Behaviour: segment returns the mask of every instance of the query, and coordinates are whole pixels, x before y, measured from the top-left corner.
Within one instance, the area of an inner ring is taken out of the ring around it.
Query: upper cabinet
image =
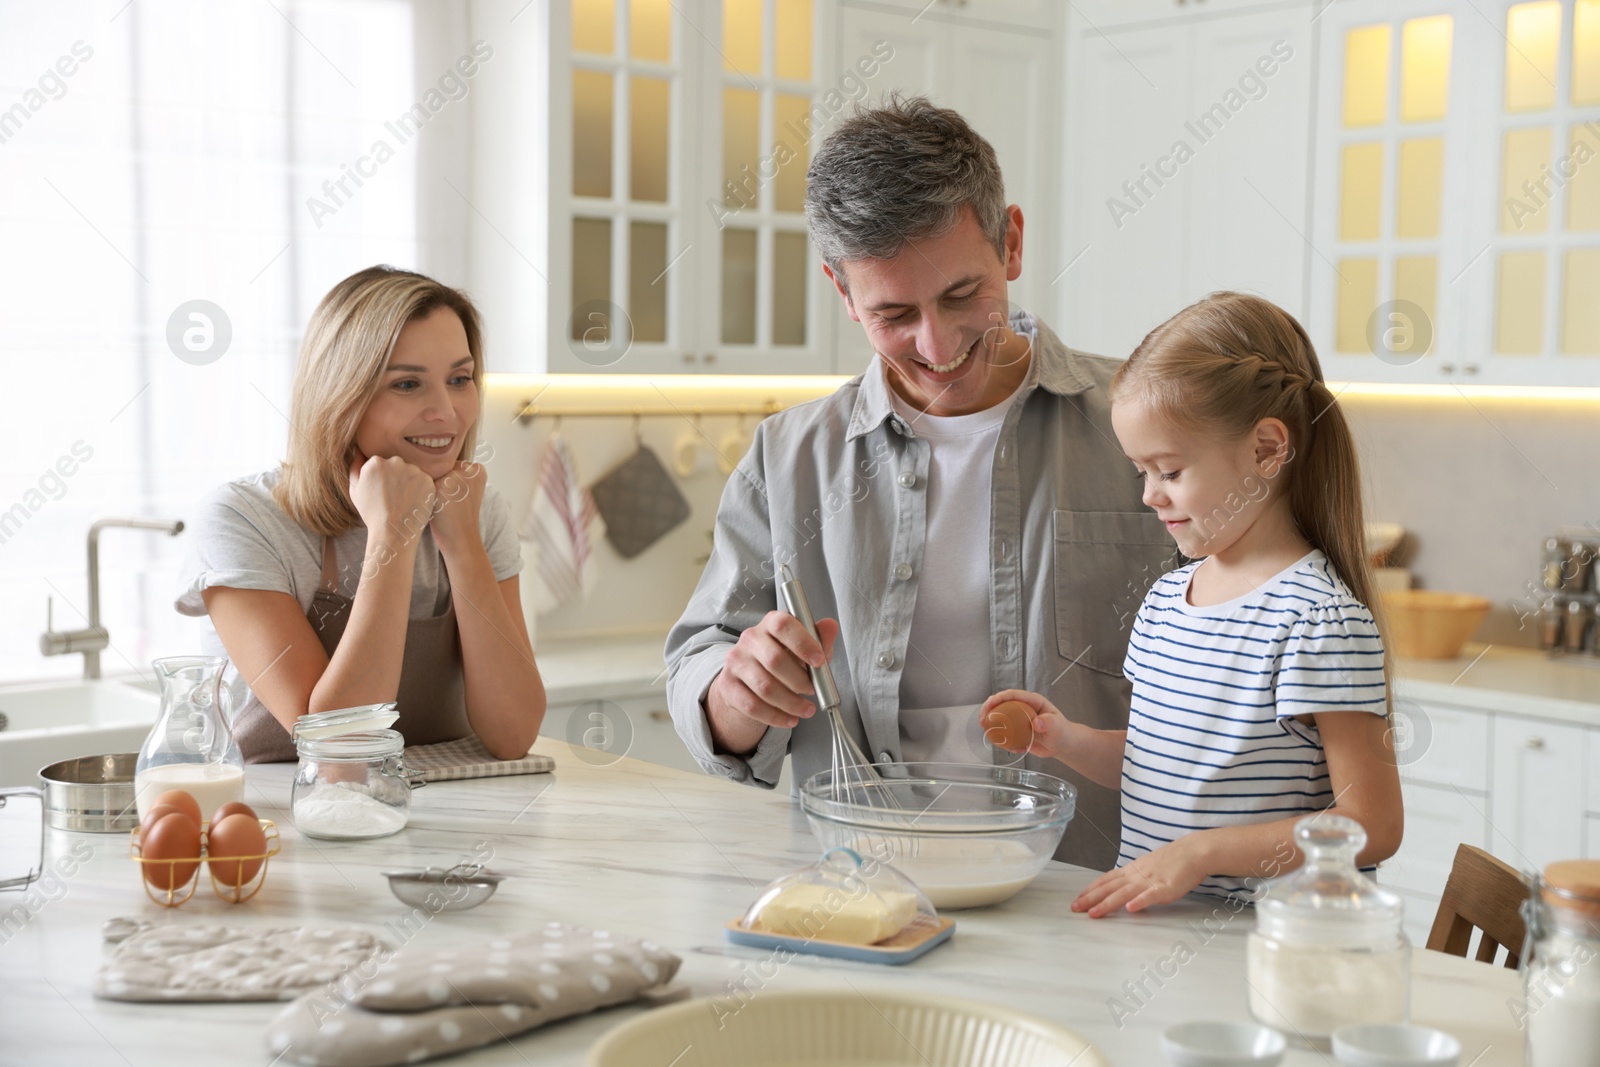
[[[1150,329],[1193,301],[1219,288],[1255,291],[1299,315],[1303,311],[1310,113],[1314,61],[1312,6],[1308,3],[1236,5],[1207,0],[1129,3],[1073,4],[1067,28],[1067,112],[1063,150],[1056,164],[1066,212],[1060,271],[1051,280],[1060,314],[1058,329],[1069,344],[1107,356],[1126,357]]]
[[[1600,153],[1600,0],[1471,3],[1363,0],[1330,6],[1321,16],[1315,150],[1309,327],[1330,378],[1375,382],[1600,385],[1600,164],[1591,163]]]
[[[825,339],[825,294],[803,217],[806,169],[820,130],[832,116],[821,80],[819,44],[825,37],[827,0],[553,0],[550,12],[549,299],[547,368],[551,371],[638,373],[830,373],[834,358]]]

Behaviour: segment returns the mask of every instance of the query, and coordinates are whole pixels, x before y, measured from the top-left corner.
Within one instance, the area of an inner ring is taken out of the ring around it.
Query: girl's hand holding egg
[[[1059,757],[1066,747],[1067,732],[1071,724],[1051,702],[1037,694],[1019,690],[1006,690],[989,697],[979,709],[980,722],[986,739],[992,744],[1009,752],[1046,757]]]

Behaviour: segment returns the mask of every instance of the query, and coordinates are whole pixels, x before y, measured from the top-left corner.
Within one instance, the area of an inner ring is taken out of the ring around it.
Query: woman
[[[478,313],[464,294],[416,273],[377,265],[341,281],[321,302],[307,327],[294,382],[287,458],[279,468],[229,483],[210,496],[193,525],[178,611],[207,616],[248,695],[233,718],[236,736],[247,762],[294,760],[290,729],[303,714],[397,700],[400,730],[411,745],[475,736],[499,759],[520,758],[535,740],[546,708],[545,694],[519,604],[520,553],[508,506],[472,461],[484,369]]]

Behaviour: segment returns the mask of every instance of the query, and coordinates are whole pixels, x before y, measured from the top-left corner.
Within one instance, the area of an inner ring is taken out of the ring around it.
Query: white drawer
[[[1484,796],[1461,792],[1454,788],[1402,782],[1405,817],[1404,837],[1397,855],[1379,867],[1379,883],[1437,899],[1441,896],[1459,845],[1463,843],[1486,849],[1488,836],[1487,811],[1488,799]]]
[[[1489,762],[1491,719],[1490,714],[1419,701],[1397,696],[1394,702],[1396,719],[1395,732],[1396,755],[1402,779],[1486,793],[1489,787]]]
[[[1591,815],[1586,818],[1585,848],[1583,858],[1592,860],[1600,858],[1600,815]]]

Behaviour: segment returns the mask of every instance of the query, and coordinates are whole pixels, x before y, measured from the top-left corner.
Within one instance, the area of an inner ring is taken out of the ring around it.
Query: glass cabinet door
[[[820,335],[824,276],[807,234],[803,209],[810,153],[833,114],[817,105],[818,89],[818,0],[708,0],[716,16],[704,81],[707,106],[701,110],[705,254],[700,260],[703,300],[701,369],[732,373],[826,373],[832,368]]]
[[[569,69],[565,86],[553,85],[551,139],[551,370],[634,373],[663,370],[693,333],[692,315],[686,295],[694,287],[673,270],[688,244],[685,205],[691,202],[684,164],[684,20],[669,0],[574,0],[552,9],[552,54],[564,53]],[[560,26],[557,7],[570,16],[570,26]]]
[[[1493,142],[1489,148],[1497,207],[1482,218],[1482,238],[1493,264],[1482,279],[1489,293],[1482,303],[1482,325],[1492,340],[1492,354],[1533,374],[1557,373],[1581,363],[1600,367],[1600,0],[1540,0],[1502,5],[1486,15],[1499,21],[1502,78],[1483,108]]]
[[[1362,5],[1323,29],[1332,54],[1325,52],[1323,109],[1319,147],[1318,211],[1312,316],[1318,327],[1316,340],[1331,377],[1370,381],[1432,380],[1454,372],[1463,336],[1453,325],[1465,304],[1462,287],[1452,287],[1448,270],[1456,264],[1455,234],[1444,223],[1450,188],[1467,179],[1457,132],[1462,121],[1462,66],[1457,60],[1457,20],[1446,3]]]
[[[551,6],[551,339],[548,367],[559,371],[638,373],[690,372],[815,373],[831,369],[817,327],[820,270],[806,234],[803,211],[806,169],[818,130],[814,111],[817,26],[813,0],[568,0]]]

